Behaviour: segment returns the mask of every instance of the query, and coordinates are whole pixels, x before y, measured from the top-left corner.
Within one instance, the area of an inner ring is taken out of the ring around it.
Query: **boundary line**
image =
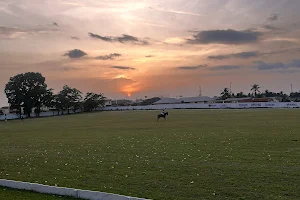
[[[34,183],[18,181],[2,179],[0,179],[0,186],[16,189],[23,190],[31,191],[45,194],[49,194],[63,196],[68,196],[82,199],[93,200],[148,200],[143,198],[132,197],[115,194],[102,192],[86,190],[82,190],[78,189],[62,187],[51,186]]]

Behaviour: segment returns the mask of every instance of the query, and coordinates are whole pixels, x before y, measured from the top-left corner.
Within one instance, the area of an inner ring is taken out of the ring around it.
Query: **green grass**
[[[0,199],[7,200],[47,200],[77,200],[74,198],[62,196],[58,196],[43,194],[36,193],[28,191],[15,190],[13,189],[0,187]]]
[[[75,115],[18,121],[0,122],[0,178],[10,179],[59,186],[93,190],[154,199],[190,200],[203,199],[300,199],[300,110],[294,109],[258,109],[256,110],[170,110],[167,122],[156,122],[157,111],[142,111],[108,112]]]

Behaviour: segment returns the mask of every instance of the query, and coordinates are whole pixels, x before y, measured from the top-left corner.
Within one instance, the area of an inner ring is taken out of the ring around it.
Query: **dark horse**
[[[157,122],[160,118],[164,118],[165,121],[166,119],[167,114],[168,116],[168,112],[163,113],[165,114],[161,114],[157,115]]]

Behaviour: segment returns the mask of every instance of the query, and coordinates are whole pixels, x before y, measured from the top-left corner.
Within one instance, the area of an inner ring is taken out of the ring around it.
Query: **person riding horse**
[[[168,112],[165,111],[165,109],[157,116],[157,121],[160,119],[158,118],[162,118],[160,117],[164,118],[165,121],[166,119],[167,114],[168,116]]]

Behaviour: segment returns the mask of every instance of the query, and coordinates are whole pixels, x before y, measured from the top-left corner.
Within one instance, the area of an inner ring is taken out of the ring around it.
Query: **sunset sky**
[[[79,89],[83,92],[101,92],[110,98],[126,98],[130,94],[132,99],[156,96],[174,97],[179,96],[197,96],[201,84],[203,95],[210,96],[219,95],[222,89],[232,83],[233,92],[243,91],[248,93],[252,84],[259,84],[263,90],[290,92],[290,85],[293,84],[294,91],[300,91],[300,0],[174,0],[34,0],[0,0],[0,107],[7,104],[3,88],[11,76],[28,71],[41,72],[46,78],[47,85],[57,92],[66,84]]]

